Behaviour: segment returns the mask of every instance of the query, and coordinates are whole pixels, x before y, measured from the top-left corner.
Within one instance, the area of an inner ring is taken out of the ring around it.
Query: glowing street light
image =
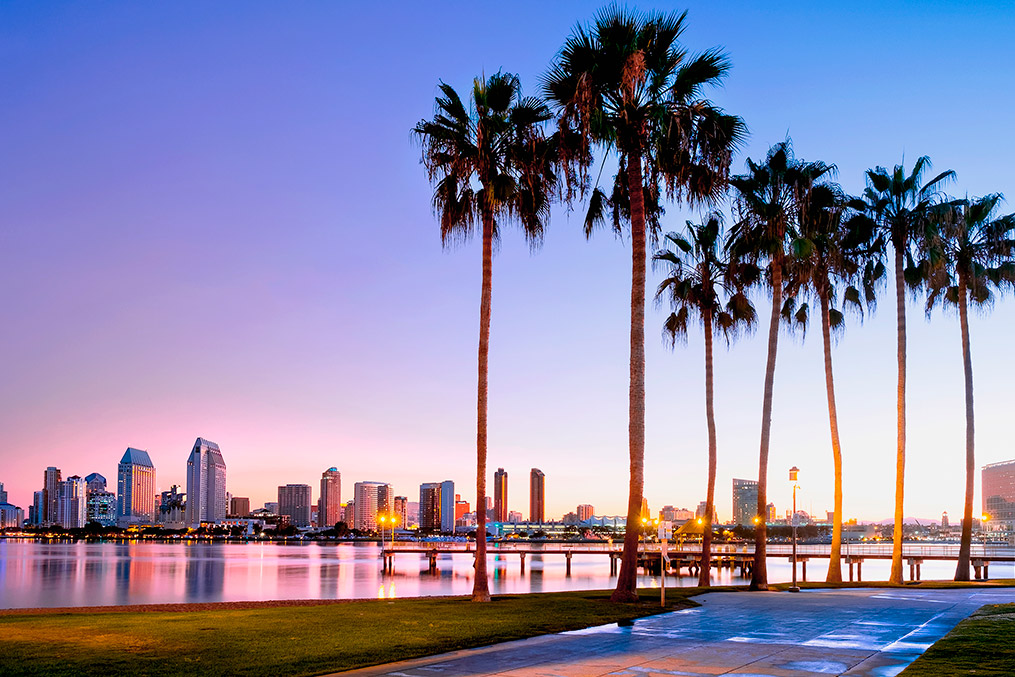
[[[793,483],[792,516],[792,584],[788,591],[795,592],[801,591],[797,584],[797,521],[796,494],[798,487],[797,480],[799,469],[794,465],[789,471],[789,479]]]

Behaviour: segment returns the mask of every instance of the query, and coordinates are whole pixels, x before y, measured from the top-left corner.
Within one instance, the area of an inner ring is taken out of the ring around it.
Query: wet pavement
[[[623,625],[614,624],[456,652],[344,673],[344,675],[406,677],[467,677],[485,675],[520,677],[572,677],[585,676],[646,677],[678,675],[684,677],[724,674],[782,677],[810,675],[838,675],[888,677],[898,674],[932,644],[982,605],[1015,602],[1015,589],[908,590],[904,588],[807,590],[801,592],[711,593],[694,598],[703,606],[646,618]]]

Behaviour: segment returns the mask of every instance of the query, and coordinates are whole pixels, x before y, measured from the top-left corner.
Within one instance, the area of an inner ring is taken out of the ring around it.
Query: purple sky
[[[0,356],[0,476],[13,502],[27,508],[48,464],[68,475],[99,471],[115,483],[116,463],[128,444],[151,452],[160,488],[184,482],[186,458],[197,435],[221,444],[231,492],[262,504],[287,482],[317,483],[323,469],[340,468],[345,501],[357,480],[382,480],[416,501],[419,483],[453,478],[471,503],[474,492],[475,360],[479,288],[479,243],[442,252],[426,179],[408,129],[430,113],[440,78],[464,92],[475,74],[516,71],[530,92],[574,24],[592,16],[587,3],[442,3],[436,6],[242,3],[6,3],[0,4]],[[929,154],[938,169],[956,169],[955,195],[1012,192],[1015,12],[1000,2],[972,8],[931,3],[852,3],[845,9],[814,4],[691,3],[686,43],[694,50],[723,45],[735,67],[717,102],[746,119],[752,134],[746,155],[756,158],[789,133],[800,157],[836,163],[845,189],[859,192],[865,168]],[[557,516],[587,501],[602,515],[625,512],[629,249],[607,233],[585,242],[578,213],[556,211],[543,250],[533,255],[509,227],[494,266],[489,465],[510,471],[510,508],[528,514],[527,471],[536,465],[546,472],[548,513]],[[845,470],[845,516],[879,520],[891,515],[895,442],[894,316],[888,296],[879,313],[851,326],[835,350]],[[910,410],[907,515],[933,517],[961,511],[963,452],[962,376],[957,321],[938,312],[929,324],[918,300],[910,308]],[[657,338],[664,312],[648,311],[647,497],[654,509],[666,504],[693,508],[704,496],[706,459],[700,335],[672,353]],[[816,333],[783,341],[777,372],[769,493],[782,513],[789,501],[788,466],[801,467],[803,509],[831,509],[831,469],[819,337]],[[764,351],[764,331],[716,354],[720,517],[730,515],[730,479],[756,477]],[[1010,298],[972,322],[979,464],[1015,457],[1009,430],[1015,305]],[[678,229],[690,214],[672,207],[665,227]]]

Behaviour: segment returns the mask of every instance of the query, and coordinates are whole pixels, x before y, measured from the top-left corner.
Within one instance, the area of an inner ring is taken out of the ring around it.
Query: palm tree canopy
[[[453,87],[441,82],[432,120],[421,120],[412,131],[422,147],[422,161],[435,188],[433,206],[441,221],[442,243],[467,239],[486,209],[494,218],[494,238],[500,237],[496,217],[509,217],[518,220],[531,244],[539,244],[549,215],[550,202],[557,180],[554,162],[556,158],[555,140],[544,135],[543,124],[553,116],[540,98],[522,96],[519,78],[512,74],[499,72],[486,80],[475,79],[468,107]]]
[[[586,228],[605,222],[605,210],[613,209],[615,228],[626,215],[627,191],[624,167],[629,156],[636,153],[645,165],[646,214],[659,214],[660,193],[695,204],[715,201],[724,194],[732,155],[743,142],[747,130],[741,118],[727,114],[702,97],[705,89],[719,85],[730,70],[729,58],[718,48],[693,56],[678,42],[685,28],[686,13],[642,13],[611,5],[600,12],[590,26],[576,26],[544,80],[544,92],[559,107],[560,151],[568,170],[565,176],[570,198],[577,191],[587,193],[593,145],[619,151],[621,166],[610,195],[594,186]],[[658,222],[649,218],[650,229]]]
[[[930,212],[934,236],[929,247],[927,313],[939,302],[957,305],[959,292],[959,276],[964,278],[969,301],[977,305],[988,305],[993,299],[995,291],[1015,284],[1015,214],[998,215],[998,209],[1003,197],[999,194],[992,194],[976,199],[953,200],[935,205]]]
[[[657,300],[668,299],[673,311],[664,323],[663,333],[673,346],[677,339],[685,339],[689,320],[693,319],[703,325],[707,316],[715,333],[721,332],[729,342],[739,331],[751,331],[758,320],[755,309],[744,290],[755,283],[757,268],[733,266],[724,253],[721,246],[723,231],[722,218],[719,213],[711,213],[701,225],[687,221],[685,234],[671,232],[665,236],[665,248],[654,255],[653,262],[668,265],[667,277],[660,283],[656,293]]]

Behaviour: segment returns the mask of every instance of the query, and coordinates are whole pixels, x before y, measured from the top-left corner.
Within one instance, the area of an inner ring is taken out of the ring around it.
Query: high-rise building
[[[707,514],[708,508],[707,501],[701,501],[696,508],[694,518],[703,517]]]
[[[777,515],[775,503],[769,502],[766,508],[766,521],[771,522],[775,521]],[[832,517],[829,517],[829,522],[832,522]]]
[[[440,528],[443,533],[455,533],[455,509],[456,497],[454,487],[454,482],[451,480],[445,480],[441,485]]]
[[[4,486],[2,482],[0,482],[0,503],[7,503],[7,493],[4,489]]]
[[[1010,532],[1015,531],[1015,459],[1003,462],[989,464],[982,467],[981,473],[982,501],[983,513],[987,519],[986,527],[993,532],[998,530]]]
[[[43,498],[42,515],[40,523],[48,525],[57,523],[58,486],[61,481],[61,472],[59,468],[49,466],[44,472]]]
[[[545,476],[543,472],[536,468],[532,468],[530,474],[530,505],[529,522],[541,523],[544,522],[545,514]]]
[[[393,511],[397,520],[397,525],[401,528],[405,529],[408,525],[408,501],[406,496],[395,496],[393,500]]]
[[[228,513],[231,517],[242,518],[250,516],[250,501],[249,497],[235,497],[235,496],[230,499],[230,507]]]
[[[510,523],[515,524],[519,523],[523,521],[523,516],[521,512],[515,511],[509,511],[507,517],[507,522]]]
[[[24,521],[24,514],[21,508],[9,503],[5,500],[0,500],[0,530],[10,528],[20,528]]]
[[[87,507],[86,484],[82,478],[75,475],[59,483],[58,488],[57,517],[56,522],[65,529],[75,529],[84,527],[87,519]]]
[[[750,526],[754,524],[754,519],[758,514],[758,482],[754,480],[736,479],[735,477],[732,481],[732,496],[733,520],[734,524]]]
[[[341,475],[336,467],[332,467],[322,473],[320,485],[320,494],[318,508],[318,527],[333,528],[341,518]]]
[[[594,514],[594,509],[593,505],[589,504],[581,504],[577,506],[577,516],[579,521],[584,521],[590,519]]]
[[[355,502],[350,499],[343,508],[343,520],[349,529],[355,528]]]
[[[503,468],[499,468],[494,475],[493,521],[498,522],[507,522],[508,516],[508,474]]]
[[[87,522],[95,522],[102,526],[115,526],[117,523],[117,500],[115,494],[108,491],[86,490],[87,498]]]
[[[441,483],[422,483],[419,492],[419,527],[420,531],[436,532],[441,530]]]
[[[103,492],[107,491],[107,479],[102,475],[94,472],[85,476],[86,488],[87,492],[99,491]]]
[[[35,526],[44,525],[45,502],[45,490],[35,491],[33,497],[33,504],[30,508],[29,513],[30,516],[29,523]]]
[[[289,484],[278,487],[278,515],[289,517],[289,523],[298,527],[311,526],[311,505],[312,491],[310,486],[305,484]]]
[[[390,514],[393,506],[393,495],[389,484],[380,482],[359,482],[354,485],[355,519],[355,528],[364,531],[378,531],[378,516]]]
[[[454,510],[454,514],[456,525],[466,514],[470,512],[470,505],[468,501],[461,500],[460,494],[455,494]]]
[[[117,487],[117,526],[125,527],[134,524],[154,524],[156,484],[155,477],[155,468],[147,451],[128,447],[118,466]]]
[[[180,487],[174,484],[169,491],[161,492],[157,520],[164,528],[177,530],[187,528],[186,521],[186,494],[179,491]]]
[[[949,528],[949,520],[947,511],[942,512],[941,525],[942,528]]]
[[[642,520],[651,519],[651,513],[649,505],[647,499],[643,495],[641,502],[640,516]]]
[[[227,514],[226,487],[226,466],[218,444],[199,437],[193,447],[187,462],[187,498],[185,519],[189,527],[194,528],[198,527],[203,523],[218,523],[225,519]]]

